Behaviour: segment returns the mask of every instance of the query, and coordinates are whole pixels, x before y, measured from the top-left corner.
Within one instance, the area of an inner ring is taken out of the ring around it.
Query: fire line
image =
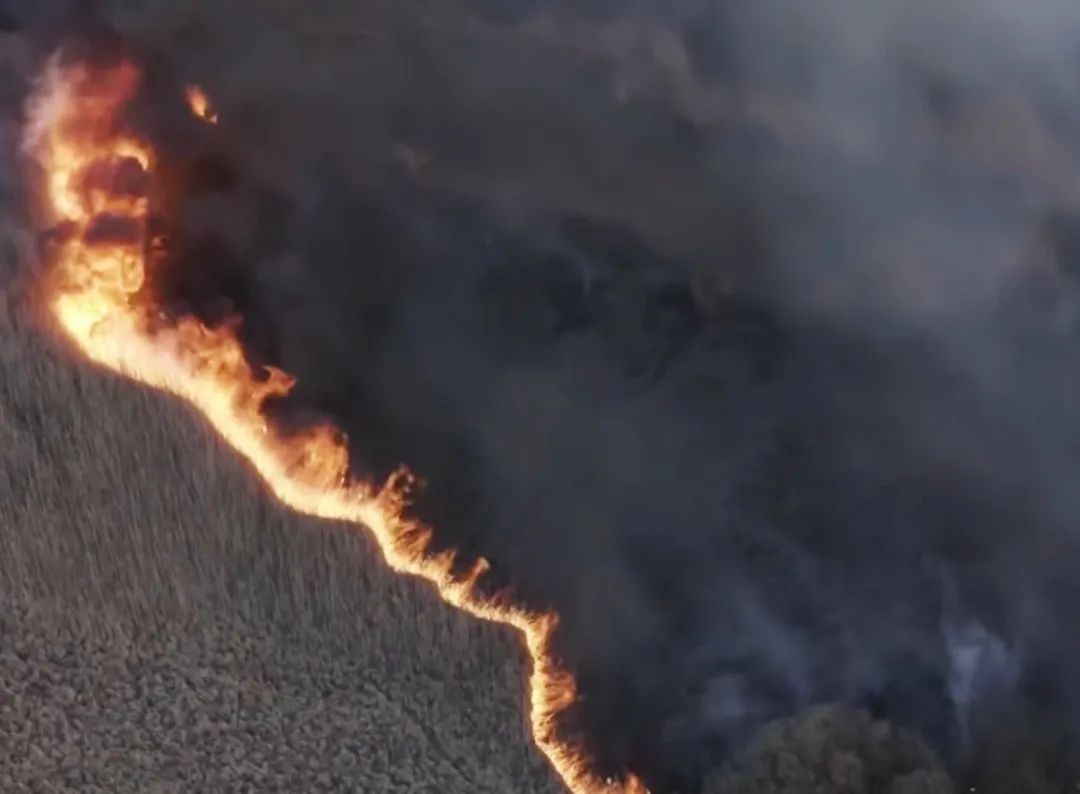
[[[603,780],[590,770],[582,752],[557,738],[555,718],[576,699],[575,680],[548,651],[558,617],[483,598],[476,586],[488,565],[481,559],[467,577],[453,575],[454,553],[427,553],[431,530],[404,515],[408,471],[401,470],[380,487],[349,480],[347,444],[333,427],[319,426],[288,437],[278,434],[260,412],[268,398],[287,394],[294,383],[289,375],[273,368],[265,375],[252,369],[232,328],[211,328],[190,316],[167,322],[143,288],[148,271],[161,260],[160,241],[148,239],[148,217],[153,200],[155,157],[151,144],[121,131],[120,118],[140,85],[140,68],[130,61],[106,68],[64,63],[58,53],[48,63],[29,102],[22,149],[41,169],[46,216],[54,238],[43,283],[47,306],[66,336],[84,356],[99,365],[155,389],[175,395],[195,406],[223,439],[249,462],[280,502],[303,514],[362,525],[371,532],[391,570],[428,580],[446,602],[481,620],[508,625],[520,632],[532,660],[529,688],[529,717],[534,742],[573,794],[646,794],[643,784],[633,775],[622,781]],[[186,91],[191,111],[209,124],[218,120],[204,92],[194,86]]]

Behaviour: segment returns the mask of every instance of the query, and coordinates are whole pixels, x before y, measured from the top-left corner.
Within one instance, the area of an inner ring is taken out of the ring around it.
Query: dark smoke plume
[[[351,437],[356,473],[381,478],[403,461],[426,481],[414,509],[436,528],[436,544],[493,562],[489,585],[563,616],[557,643],[584,694],[563,728],[584,737],[603,771],[638,771],[657,792],[692,790],[767,722],[829,701],[851,704],[918,732],[965,775],[1002,722],[1039,724],[1070,748],[1080,723],[1078,549],[1080,225],[1080,6],[1055,0],[1032,5],[997,0],[756,2],[488,2],[360,4],[323,0],[295,8],[277,4],[119,4],[108,9],[119,28],[212,94],[221,119],[209,144],[161,109],[141,120],[177,163],[176,249],[156,287],[173,307],[217,322],[240,312],[251,357],[297,375],[298,390],[273,411],[283,424],[330,417]]]

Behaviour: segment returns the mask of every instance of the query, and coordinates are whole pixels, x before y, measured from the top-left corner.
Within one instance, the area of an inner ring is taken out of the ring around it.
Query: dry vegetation
[[[479,624],[442,605],[426,587],[389,575],[366,539],[349,528],[318,525],[280,510],[188,410],[75,362],[46,337],[5,311],[0,325],[0,791],[553,791],[558,789],[528,738],[522,703],[525,657],[508,632]]]
[[[305,520],[278,507],[251,474],[186,407],[82,364],[30,311],[15,285],[17,268],[32,259],[33,247],[19,217],[19,197],[11,159],[17,86],[4,86],[7,122],[0,126],[4,155],[0,192],[0,354],[0,791],[199,792],[250,791],[553,792],[560,788],[529,740],[523,700],[527,658],[510,632],[476,622],[442,604],[428,587],[389,574],[368,539],[354,529]],[[18,58],[9,39],[2,54],[8,67]]]

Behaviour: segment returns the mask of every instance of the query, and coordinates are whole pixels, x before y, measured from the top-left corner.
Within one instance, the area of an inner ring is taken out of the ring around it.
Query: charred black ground
[[[435,180],[397,162],[350,173],[317,147],[284,182],[247,150],[251,108],[210,128],[186,116],[174,67],[150,61],[151,82],[131,122],[156,140],[173,204],[161,208],[170,256],[152,285],[168,308],[218,322],[237,315],[251,359],[295,374],[297,390],[270,410],[283,427],[330,419],[350,437],[356,475],[381,479],[403,462],[424,480],[413,510],[434,528],[436,547],[460,549],[463,566],[482,554],[494,566],[486,586],[563,617],[556,645],[579,681],[582,699],[565,718],[565,731],[585,738],[601,771],[641,773],[657,794],[691,790],[767,721],[824,702],[852,702],[919,731],[965,775],[990,730],[1005,720],[1053,732],[1070,755],[1077,723],[1077,559],[1080,363],[1074,205],[1039,164],[986,158],[961,140],[973,122],[992,123],[995,89],[945,58],[925,57],[829,85],[843,65],[826,62],[828,36],[801,16],[788,26],[768,10],[745,21],[676,4],[683,13],[637,8],[633,20],[676,32],[694,79],[726,92],[808,109],[803,119],[708,118],[684,89],[619,105],[601,97],[569,121],[609,135],[616,157],[632,129],[660,159],[674,153],[711,176],[690,183],[709,226],[686,232],[687,245],[667,245],[686,218],[618,211],[615,201],[561,201],[523,181],[510,201],[484,168],[489,154],[460,130],[493,122],[448,120],[427,104],[399,108],[392,127],[447,154],[449,176]],[[1076,115],[1060,104],[1075,86],[1044,78],[1049,65],[1024,61],[1024,69],[996,64],[1044,131],[1074,154]],[[508,25],[567,10],[539,3],[469,7],[486,25]],[[763,66],[731,42],[732,29],[774,37],[784,57]],[[650,191],[659,184],[634,175],[650,165],[627,160],[622,191]],[[583,26],[632,14],[596,4]],[[451,87],[463,91],[481,81],[470,71]],[[961,18],[979,3],[954,3]]]

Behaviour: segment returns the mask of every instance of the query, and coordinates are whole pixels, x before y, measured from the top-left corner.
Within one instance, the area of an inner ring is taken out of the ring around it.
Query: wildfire
[[[192,317],[167,322],[143,287],[147,272],[160,261],[160,241],[148,240],[148,219],[156,188],[154,152],[148,143],[121,132],[120,117],[139,84],[140,70],[130,62],[106,70],[63,64],[58,55],[49,62],[29,103],[24,149],[42,168],[48,219],[56,239],[45,284],[48,306],[64,332],[85,357],[148,386],[179,396],[195,406],[227,442],[249,462],[282,502],[301,513],[363,525],[373,534],[388,565],[395,571],[427,579],[447,602],[480,619],[512,626],[521,633],[532,659],[530,721],[535,742],[574,794],[644,793],[644,787],[634,777],[622,782],[604,781],[588,770],[582,754],[555,737],[554,720],[575,698],[575,681],[547,651],[558,616],[532,613],[521,608],[483,599],[475,587],[488,565],[482,559],[467,577],[453,576],[453,553],[427,554],[430,530],[402,516],[409,475],[403,469],[381,487],[349,480],[347,445],[333,427],[319,426],[288,438],[275,432],[260,412],[267,398],[288,393],[294,382],[284,371],[254,372],[231,328],[210,328]],[[193,112],[213,122],[209,101],[199,88],[189,88],[186,95]]]
[[[213,109],[208,96],[199,86],[192,85],[185,88],[185,94],[188,105],[190,109],[196,116],[210,124],[216,124],[218,120],[217,114]]]

